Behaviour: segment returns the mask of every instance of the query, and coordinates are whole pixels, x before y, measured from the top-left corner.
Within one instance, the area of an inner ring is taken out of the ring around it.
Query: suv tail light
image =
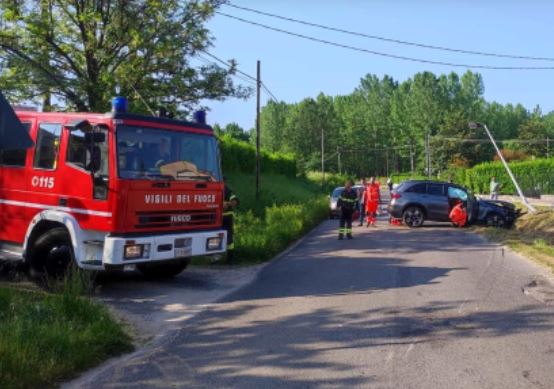
[[[391,199],[397,199],[401,198],[401,194],[400,194],[396,192],[392,192],[391,197]]]

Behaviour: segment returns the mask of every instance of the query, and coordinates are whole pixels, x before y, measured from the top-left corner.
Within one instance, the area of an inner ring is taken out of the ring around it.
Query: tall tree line
[[[321,139],[324,135],[326,170],[341,171],[359,175],[388,175],[398,172],[409,172],[412,168],[421,173],[425,171],[427,148],[430,154],[432,173],[436,174],[451,167],[468,167],[494,158],[495,151],[489,142],[468,142],[472,139],[487,139],[482,130],[472,130],[467,126],[469,121],[485,122],[498,140],[519,140],[515,142],[500,142],[510,156],[527,157],[543,157],[552,152],[548,149],[546,139],[554,139],[554,112],[544,116],[538,106],[531,113],[520,104],[515,105],[484,101],[484,82],[480,74],[468,71],[461,76],[455,73],[436,75],[430,72],[422,72],[403,82],[399,82],[388,76],[380,77],[369,74],[362,78],[359,85],[351,94],[332,97],[321,93],[315,98],[307,98],[297,103],[269,102],[261,111],[261,144],[272,151],[292,152],[296,155],[300,171],[319,170],[321,162]],[[429,137],[429,147],[424,146]]]

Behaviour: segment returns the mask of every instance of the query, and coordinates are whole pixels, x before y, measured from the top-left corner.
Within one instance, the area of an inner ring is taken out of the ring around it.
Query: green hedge
[[[325,181],[323,185],[323,176],[321,172],[316,171],[306,172],[306,178],[312,183],[316,186],[318,186],[321,188],[322,192],[328,194],[333,191],[335,187],[343,186],[348,179],[352,179],[356,183],[356,179],[345,174],[330,173],[325,173]]]
[[[255,147],[249,143],[235,139],[228,135],[224,134],[219,138],[222,156],[223,171],[227,172],[254,173],[256,160],[255,157]],[[290,177],[295,177],[297,172],[296,169],[296,162],[293,156],[289,154],[277,153],[272,153],[262,149],[261,152],[261,159],[260,164],[262,173],[271,173],[284,175]]]
[[[537,188],[541,194],[550,194],[554,193],[554,158],[549,159],[540,159],[517,162],[510,162],[509,166],[523,191],[530,191]],[[501,162],[490,162],[477,165],[470,169],[465,170],[465,178],[463,184],[477,193],[489,193],[489,187],[490,179],[493,175],[501,185],[501,194],[515,194],[516,190],[510,178]]]
[[[242,262],[259,262],[269,259],[283,250],[291,243],[298,239],[328,217],[328,200],[323,197],[308,200],[301,204],[293,204],[273,205],[265,209],[265,218],[259,218],[251,210],[237,215],[235,232],[236,252],[237,259]]]
[[[239,198],[240,203],[236,211],[235,228],[235,246],[236,260],[243,263],[256,263],[269,259],[284,249],[292,242],[298,239],[328,216],[329,203],[327,197],[320,192],[320,187],[303,178],[290,178],[283,175],[269,174],[262,176],[260,196],[257,201],[255,197],[255,178],[252,174],[236,173],[231,172],[228,176],[229,184]]]

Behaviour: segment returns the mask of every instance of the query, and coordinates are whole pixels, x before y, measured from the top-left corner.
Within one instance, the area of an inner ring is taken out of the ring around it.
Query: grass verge
[[[73,377],[79,372],[96,365],[110,357],[133,350],[132,341],[120,324],[113,320],[105,307],[81,295],[74,282],[69,282],[56,292],[30,291],[7,287],[0,287],[0,386],[4,388],[38,388],[53,387],[62,380]]]
[[[228,173],[227,177],[229,184],[240,200],[240,204],[236,212],[235,223],[235,262],[242,264],[253,264],[262,262],[271,258],[316,226],[328,216],[328,199],[319,185],[302,178],[291,178],[281,175],[263,174],[261,181],[260,199],[256,201],[255,192],[255,176],[250,174],[234,173]],[[199,265],[206,265],[210,259],[205,258],[194,258],[193,263]],[[218,263],[224,264],[225,260]]]
[[[554,211],[543,209],[535,214],[526,214],[520,217],[512,229],[488,228],[480,227],[474,229],[478,232],[481,233],[490,240],[504,244],[516,251],[537,262],[548,267],[554,272]]]

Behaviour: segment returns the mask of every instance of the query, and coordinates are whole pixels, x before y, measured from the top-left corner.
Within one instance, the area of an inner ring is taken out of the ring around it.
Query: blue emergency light
[[[198,110],[193,113],[193,117],[195,122],[201,124],[206,124],[206,111],[204,110]]]
[[[112,112],[117,113],[123,113],[127,112],[128,108],[128,103],[127,98],[119,96],[112,98]]]

